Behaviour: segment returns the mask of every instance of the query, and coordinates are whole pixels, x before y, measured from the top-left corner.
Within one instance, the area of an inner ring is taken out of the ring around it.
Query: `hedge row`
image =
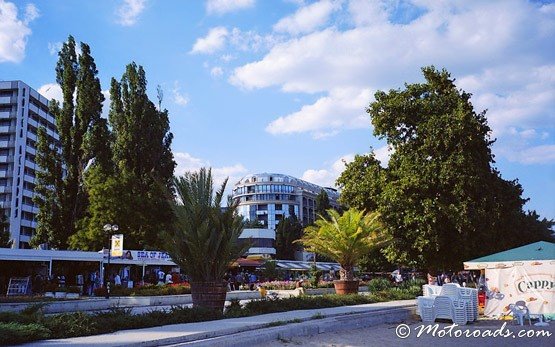
[[[394,288],[365,295],[352,295],[340,296],[336,295],[308,296],[259,300],[253,300],[241,306],[238,301],[233,301],[225,314],[197,308],[173,307],[169,310],[155,310],[141,314],[133,315],[131,309],[114,309],[108,312],[102,312],[90,314],[81,312],[68,313],[53,315],[44,315],[41,309],[42,305],[35,305],[20,313],[0,313],[0,345],[10,345],[44,339],[53,338],[64,338],[102,334],[121,330],[142,328],[173,324],[196,322],[277,312],[353,305],[404,299],[412,299],[420,293],[420,288],[414,287],[407,288]]]

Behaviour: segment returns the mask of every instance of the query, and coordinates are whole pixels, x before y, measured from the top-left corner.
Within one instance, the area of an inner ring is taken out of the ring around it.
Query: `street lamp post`
[[[119,229],[118,225],[115,225],[108,224],[104,225],[103,230],[107,233],[108,233],[109,238],[108,257],[108,261],[104,276],[104,281],[106,288],[106,294],[105,298],[108,299],[110,298],[110,281],[109,274],[111,255],[111,245],[112,233],[110,232],[115,232],[119,230]]]

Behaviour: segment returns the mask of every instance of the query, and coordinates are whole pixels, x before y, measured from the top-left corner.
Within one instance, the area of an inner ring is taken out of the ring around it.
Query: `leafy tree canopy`
[[[301,238],[303,228],[295,214],[284,219],[279,222],[276,228],[276,258],[278,259],[295,260],[295,252],[300,248],[293,242]]]
[[[463,261],[532,242],[551,239],[553,221],[541,220],[535,212],[524,212],[523,207],[526,201],[522,196],[523,190],[517,180],[504,180],[494,166],[494,157],[491,150],[493,141],[490,137],[491,130],[487,123],[485,111],[476,113],[470,101],[471,94],[458,89],[447,71],[439,71],[432,67],[422,68],[425,83],[406,84],[404,89],[376,92],[374,101],[367,110],[371,117],[375,135],[384,140],[394,149],[387,168],[382,169],[373,154],[360,156],[348,165],[338,180],[338,184],[343,187],[343,200],[349,205],[367,209],[377,206],[387,231],[393,238],[393,242],[384,250],[389,260],[399,264],[440,269],[456,269],[461,267]]]

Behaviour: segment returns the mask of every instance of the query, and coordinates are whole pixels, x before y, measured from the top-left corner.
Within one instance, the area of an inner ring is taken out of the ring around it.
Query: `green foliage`
[[[12,345],[19,344],[32,341],[45,339],[50,336],[50,331],[42,325],[33,323],[31,324],[23,324],[15,322],[8,322],[6,323],[0,322],[0,345]]]
[[[386,231],[394,240],[384,251],[389,261],[399,264],[414,265],[422,268],[459,269],[465,260],[540,240],[554,240],[550,236],[554,221],[540,220],[536,213],[524,213],[523,208],[522,188],[518,181],[505,181],[494,167],[489,127],[484,112],[476,113],[470,101],[470,94],[458,89],[447,71],[428,67],[422,69],[426,82],[418,84],[406,84],[404,90],[377,91],[374,101],[367,110],[371,117],[375,135],[386,140],[393,151],[387,168],[381,168],[374,155],[357,156],[337,180],[342,189],[343,203],[360,208],[376,208],[381,214]]]
[[[248,228],[261,229],[265,228],[264,224],[260,221],[256,220],[248,220],[248,219],[244,221],[244,228],[246,229]]]
[[[264,263],[260,273],[261,277],[267,279],[272,280],[277,279],[279,275],[277,267],[277,262],[273,260],[266,260]]]
[[[132,288],[113,287],[111,291],[111,295],[116,296],[155,296],[170,295],[174,295],[191,294],[190,286],[186,285],[166,285],[162,286],[154,285],[148,285],[144,286]]]
[[[367,285],[370,292],[374,293],[375,292],[383,291],[394,287],[392,283],[387,279],[383,278],[375,278],[371,280],[370,280]]]
[[[303,227],[295,215],[292,215],[280,221],[276,228],[276,239],[275,243],[276,249],[276,258],[286,260],[295,260],[295,251],[300,248],[293,242],[301,238]]]
[[[317,288],[320,281],[320,279],[322,276],[322,271],[318,270],[316,266],[314,265],[312,265],[309,272],[309,282],[311,287],[313,288]]]
[[[168,110],[158,110],[147,94],[147,83],[145,70],[133,63],[128,65],[120,81],[112,78],[110,92],[111,102],[109,120],[113,133],[113,159],[116,174],[113,181],[100,186],[94,196],[99,198],[91,200],[91,217],[89,232],[100,227],[108,220],[121,226],[119,232],[124,234],[126,247],[133,249],[156,248],[161,246],[159,237],[163,231],[169,229],[173,222],[173,214],[167,192],[171,191],[173,174],[175,166],[171,149],[173,137],[169,127]],[[103,200],[102,193],[108,193],[108,199],[118,203],[109,205]],[[97,179],[102,179],[101,174]]]
[[[364,304],[392,300],[412,299],[420,293],[420,286],[411,285],[406,287],[394,288],[367,295],[345,295],[303,296],[280,299],[278,298],[249,301],[243,308],[237,299],[232,301],[224,316],[218,311],[204,309],[175,306],[168,310],[154,310],[133,316],[131,308],[116,308],[108,311],[89,314],[82,312],[68,313],[44,316],[38,307],[34,307],[23,313],[0,313],[0,344],[15,344],[50,338],[64,338],[102,334],[121,330],[143,328],[165,325],[197,322],[278,312]],[[284,323],[297,323],[299,319],[293,319]],[[321,315],[315,314],[312,319],[322,318]]]
[[[337,184],[341,189],[340,202],[350,207],[358,208],[359,210],[374,211],[378,209],[378,199],[383,189],[386,177],[387,171],[381,167],[372,150],[370,155],[356,155],[353,161],[347,164],[345,169],[341,174],[337,180]]]
[[[173,260],[196,282],[221,282],[231,262],[243,255],[250,246],[249,244],[239,244],[238,239],[243,229],[243,219],[237,212],[237,202],[228,198],[227,208],[223,210],[221,204],[227,181],[226,179],[218,191],[214,193],[211,170],[203,168],[198,172],[188,173],[173,180],[177,194],[177,198],[173,206],[177,221],[176,226],[168,231],[166,236],[168,252]]]
[[[95,317],[85,312],[75,312],[71,313],[67,313],[50,316],[44,319],[44,326],[51,331],[51,338],[63,338],[79,336],[83,336],[95,334],[98,330],[99,321],[95,320]]]
[[[269,299],[254,301],[250,301],[245,304],[244,309],[249,315],[253,315],[296,310],[314,309],[340,306],[366,304],[375,302],[371,297],[354,294],[352,295],[334,295],[312,296],[302,296],[286,298]]]
[[[0,221],[0,248],[11,248],[13,241],[11,238],[11,235],[9,229],[9,224],[7,216],[5,215],[5,211],[2,209],[0,209],[0,216],[1,214]]]
[[[327,210],[331,208],[331,205],[329,201],[329,197],[327,193],[323,188],[317,196],[316,195],[315,203],[315,207],[316,205],[315,211],[317,218],[323,217],[321,218],[327,219],[328,215]]]
[[[367,214],[361,211],[351,208],[341,215],[336,211],[332,209],[328,210],[329,220],[320,219],[316,221],[315,226],[310,226],[305,229],[305,232],[300,242],[310,251],[318,253],[328,257],[336,261],[341,265],[340,276],[341,280],[353,280],[353,268],[358,263],[362,256],[377,247],[384,245],[387,241],[382,234],[382,226],[379,220],[379,214],[375,212]]]
[[[57,81],[62,90],[63,98],[62,105],[55,101],[50,102],[50,112],[54,115],[59,136],[59,142],[55,140],[43,129],[38,132],[37,154],[36,163],[43,170],[38,170],[35,201],[40,211],[37,216],[38,226],[31,244],[36,245],[47,242],[54,248],[67,249],[69,237],[75,233],[78,222],[85,214],[87,199],[83,179],[83,173],[91,157],[85,138],[91,137],[91,129],[100,121],[102,106],[104,100],[94,60],[90,54],[90,47],[82,42],[80,46],[80,55],[76,54],[76,46],[74,37],[70,36],[59,53],[59,58],[56,68]],[[61,147],[61,154],[56,150]]]

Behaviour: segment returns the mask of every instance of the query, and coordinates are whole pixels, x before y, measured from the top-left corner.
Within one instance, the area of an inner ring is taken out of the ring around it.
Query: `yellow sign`
[[[122,257],[123,255],[123,236],[122,234],[118,234],[116,235],[112,235],[111,242],[111,256],[114,257]]]

